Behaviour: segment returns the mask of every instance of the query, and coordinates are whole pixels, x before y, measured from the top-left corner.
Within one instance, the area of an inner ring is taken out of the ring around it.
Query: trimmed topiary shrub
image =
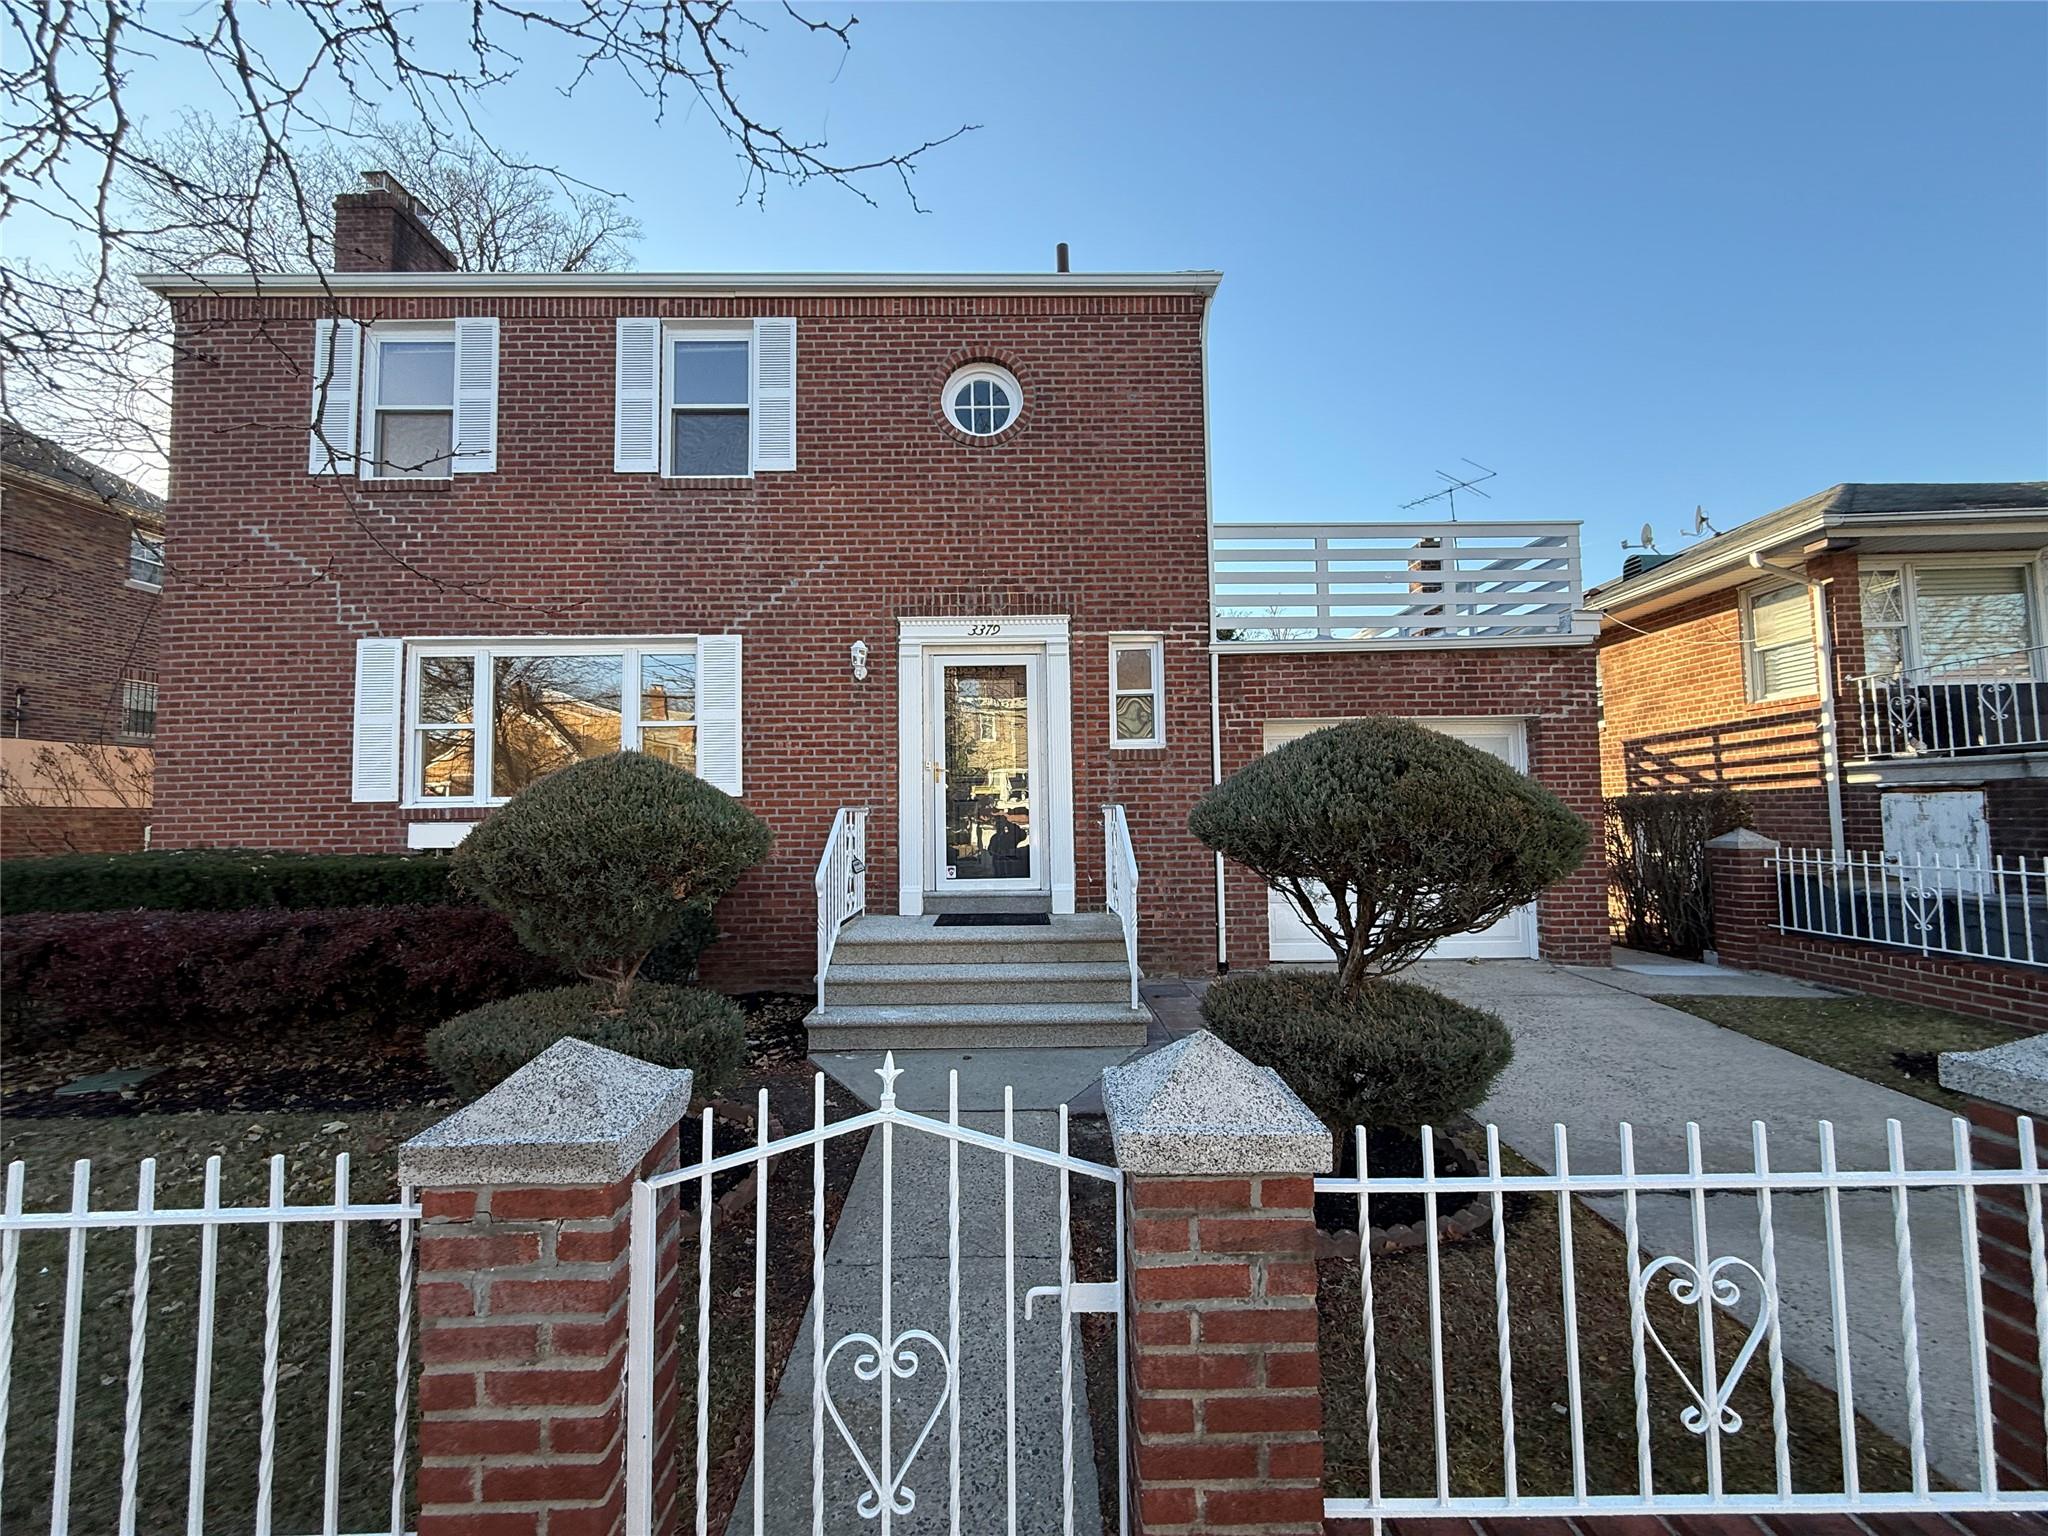
[[[558,980],[561,973],[523,948],[500,917],[478,908],[418,906],[294,911],[26,914],[0,923],[0,995],[28,1009],[11,1022],[33,1018],[39,1035],[111,1027],[151,1040],[289,1030],[307,1024],[358,1018],[366,1032],[380,1036],[433,1023],[483,1002]]]
[[[1411,1130],[1424,1123],[1440,1125],[1480,1104],[1513,1056],[1512,1036],[1500,1018],[1416,985],[1377,978],[1348,995],[1330,973],[1251,972],[1217,981],[1205,993],[1201,1010],[1208,1029],[1252,1061],[1273,1068],[1332,1131],[1347,1137],[1352,1127]]]
[[[713,1096],[730,1086],[744,1065],[746,1046],[744,1013],[733,1001],[711,991],[642,981],[633,986],[624,1008],[611,1007],[609,986],[591,983],[534,992],[490,1003],[445,1022],[428,1034],[427,1053],[435,1066],[463,1098],[472,1099],[489,1090],[563,1037],[578,1038],[665,1067],[688,1067],[696,1074],[693,1089],[701,1097]]]
[[[439,905],[465,901],[450,885],[451,861],[441,853],[337,855],[234,849],[194,849],[0,860],[0,913],[129,911],[133,910],[204,911]]]
[[[1587,826],[1553,794],[1486,752],[1407,720],[1371,718],[1315,731],[1256,760],[1207,793],[1190,814],[1189,828],[1204,844],[1245,865],[1288,899],[1339,961],[1339,987],[1347,993],[1411,963],[1444,938],[1489,927],[1579,866],[1587,844]]]
[[[453,858],[455,885],[504,916],[525,944],[571,971],[608,986],[614,1006],[625,1006],[634,979],[649,955],[693,909],[707,912],[772,845],[766,824],[731,797],[679,767],[645,753],[624,752],[577,763],[547,775],[521,791],[466,838]]]

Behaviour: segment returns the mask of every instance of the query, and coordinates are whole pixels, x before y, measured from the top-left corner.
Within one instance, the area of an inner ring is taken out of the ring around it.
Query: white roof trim
[[[163,296],[246,294],[383,296],[396,294],[503,295],[679,295],[725,297],[759,294],[802,296],[853,296],[882,294],[1213,293],[1222,279],[1221,271],[1193,270],[1163,273],[695,273],[625,272],[603,273],[230,273],[208,274],[154,273],[139,276],[140,284]]]

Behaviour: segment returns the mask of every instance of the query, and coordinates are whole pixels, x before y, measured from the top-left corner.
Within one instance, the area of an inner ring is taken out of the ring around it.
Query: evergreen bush
[[[613,1005],[608,984],[592,983],[532,992],[490,1003],[444,1022],[426,1040],[430,1060],[461,1096],[470,1100],[489,1090],[562,1038],[578,1038],[667,1068],[689,1067],[695,1074],[693,1092],[704,1098],[727,1089],[745,1064],[745,1017],[736,1003],[712,991],[642,981],[633,986],[623,1007]]]

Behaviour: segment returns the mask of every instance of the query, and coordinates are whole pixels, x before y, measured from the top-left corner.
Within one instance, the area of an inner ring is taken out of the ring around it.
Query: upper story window
[[[450,476],[454,443],[455,385],[455,340],[452,326],[431,331],[372,329],[366,373],[368,449],[374,477],[438,479]]]
[[[1880,675],[1939,668],[1946,674],[1985,677],[2031,677],[2036,664],[2030,652],[2037,643],[2038,619],[2032,566],[2020,560],[1973,562],[1911,562],[1863,569],[1859,576],[1867,672]]]
[[[1151,748],[1163,746],[1163,643],[1157,636],[1113,637],[1110,644],[1112,746],[1122,748]]]
[[[131,526],[128,556],[127,579],[133,586],[161,591],[165,569],[164,542],[162,537]]]
[[[1022,410],[1024,396],[1016,379],[1008,370],[991,364],[973,364],[956,371],[946,383],[943,399],[948,420],[960,431],[978,437],[994,436],[1007,429]]]
[[[1744,636],[1748,661],[1748,693],[1752,702],[1815,695],[1819,680],[1811,597],[1803,580],[1751,591],[1744,599]]]
[[[745,331],[728,333],[669,332],[665,372],[668,420],[664,473],[674,476],[743,477],[751,472],[751,335]]]
[[[152,676],[129,676],[122,682],[120,734],[124,738],[134,740],[153,740],[156,732],[158,685]]]

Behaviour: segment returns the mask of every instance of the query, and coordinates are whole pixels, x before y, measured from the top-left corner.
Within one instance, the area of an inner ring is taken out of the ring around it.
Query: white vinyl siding
[[[623,640],[411,640],[402,647],[403,711],[365,713],[359,688],[358,759],[368,736],[387,742],[395,763],[403,737],[405,802],[418,807],[498,805],[531,781],[563,765],[623,749],[650,751],[737,795],[740,783],[739,640],[737,636],[675,636]]]
[[[615,323],[614,470],[623,473],[654,473],[677,478],[739,478],[795,470],[797,449],[796,400],[797,321],[789,317],[762,317],[745,326],[624,316]]]
[[[311,380],[308,473],[353,473],[357,442],[357,388],[361,365],[361,325],[351,319],[323,319],[316,321]]]
[[[1744,600],[1744,627],[1747,644],[1749,698],[1757,702],[1814,695],[1817,691],[1819,679],[1811,597],[1805,582],[1793,582],[1749,592]]]

